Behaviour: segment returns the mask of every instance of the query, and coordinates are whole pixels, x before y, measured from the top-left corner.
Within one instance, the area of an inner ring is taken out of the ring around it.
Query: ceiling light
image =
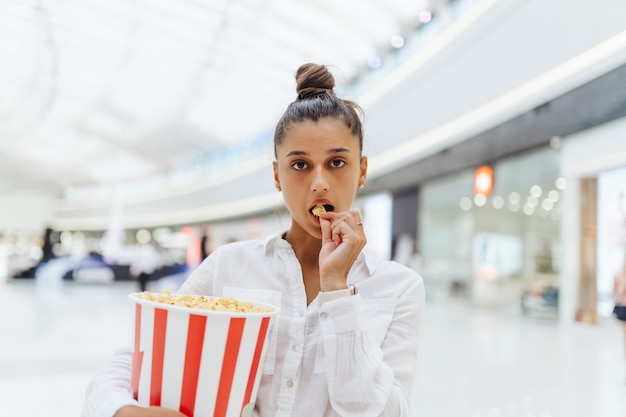
[[[556,150],[560,149],[562,144],[562,137],[558,136],[552,136],[550,139],[549,143],[552,148]]]
[[[391,46],[395,49],[399,49],[403,47],[405,43],[404,37],[400,35],[395,35],[391,37],[390,42]]]
[[[537,198],[541,196],[543,191],[541,187],[538,185],[533,185],[530,190],[530,195],[533,197]]]
[[[468,197],[463,197],[460,201],[460,208],[465,211],[470,210],[472,206],[472,200]]]
[[[535,209],[532,205],[527,203],[527,204],[524,205],[523,210],[524,214],[528,215],[529,216],[533,214]]]
[[[553,209],[554,205],[554,202],[548,198],[549,199],[544,199],[542,203],[542,207],[545,211],[549,211]]]
[[[560,196],[559,195],[558,191],[554,190],[551,190],[548,194],[549,200],[550,198],[553,202],[557,202],[558,201]]]
[[[504,205],[504,199],[500,196],[495,196],[492,200],[492,206],[496,209],[501,209]]]
[[[368,57],[368,67],[372,69],[376,69],[380,67],[382,65],[382,61],[380,57],[376,55],[375,55]]]
[[[431,12],[427,10],[424,10],[420,12],[418,16],[419,21],[424,24],[429,23],[432,19],[432,14]]]

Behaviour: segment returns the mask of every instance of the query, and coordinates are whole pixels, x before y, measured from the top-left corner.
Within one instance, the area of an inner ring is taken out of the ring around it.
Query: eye
[[[334,159],[330,162],[330,166],[334,168],[338,168],[342,167],[346,163],[344,160],[340,159]]]
[[[307,168],[307,163],[303,161],[296,161],[291,164],[291,166],[296,170],[303,170]]]

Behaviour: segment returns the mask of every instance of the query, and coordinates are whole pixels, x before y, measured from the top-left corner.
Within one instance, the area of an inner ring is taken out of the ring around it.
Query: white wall
[[[18,190],[13,191],[3,191],[0,195],[0,232],[8,232],[19,231],[24,234],[42,234],[45,227],[49,225],[53,218],[57,195],[45,191],[27,190],[22,191]]]
[[[565,138],[561,152],[561,173],[568,183],[567,189],[563,196],[563,214],[561,222],[562,252],[563,266],[560,279],[560,318],[562,322],[568,322],[574,319],[577,301],[579,268],[578,262],[580,254],[580,197],[579,182],[581,178],[588,176],[596,176],[605,171],[626,166],[626,117]]]

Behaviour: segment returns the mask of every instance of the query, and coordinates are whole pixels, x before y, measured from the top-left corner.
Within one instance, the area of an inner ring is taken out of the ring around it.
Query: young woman
[[[410,416],[410,393],[415,374],[419,329],[424,303],[423,281],[413,270],[394,262],[380,260],[365,249],[366,237],[359,212],[352,208],[357,191],[366,181],[367,159],[362,153],[363,132],[357,104],[337,97],[333,91],[335,79],[325,66],[305,63],[296,73],[298,99],[289,105],[275,129],[274,144],[275,149],[274,180],[292,217],[291,227],[262,240],[237,242],[219,247],[200,265],[177,292],[181,293],[239,297],[280,305],[281,313],[271,339],[254,410],[254,416],[385,416]],[[130,352],[125,350],[118,353],[110,364],[98,374],[88,389],[83,417],[182,416],[179,412],[156,407],[144,408],[137,406],[130,388]]]

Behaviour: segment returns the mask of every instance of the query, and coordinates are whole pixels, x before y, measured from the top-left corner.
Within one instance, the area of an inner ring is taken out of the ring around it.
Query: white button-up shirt
[[[424,282],[416,272],[398,263],[380,260],[366,250],[362,251],[349,273],[348,283],[355,286],[357,294],[328,301],[320,307],[316,298],[308,306],[300,265],[290,244],[277,233],[267,239],[238,242],[219,247],[197,268],[177,293],[228,296],[280,306],[280,314],[272,332],[256,401],[254,415],[259,417],[302,416],[382,416],[397,417],[410,415],[409,399],[415,374],[419,331],[424,305]],[[111,417],[121,406],[134,403],[130,387],[130,349],[125,349],[115,356],[110,364],[98,374],[88,389],[82,417]]]

